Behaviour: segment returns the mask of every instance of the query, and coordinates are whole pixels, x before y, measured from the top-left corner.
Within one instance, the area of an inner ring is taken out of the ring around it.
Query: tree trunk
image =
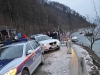
[[[94,43],[91,43],[90,49],[91,48],[92,49]]]

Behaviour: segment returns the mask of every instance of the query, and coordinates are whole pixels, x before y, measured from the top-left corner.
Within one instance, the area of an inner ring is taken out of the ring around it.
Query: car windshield
[[[8,59],[12,59],[21,57],[23,53],[23,45],[15,45],[17,46],[12,46],[0,48],[0,60]]]
[[[37,41],[41,41],[51,39],[51,37],[47,36],[41,36],[36,38]]]

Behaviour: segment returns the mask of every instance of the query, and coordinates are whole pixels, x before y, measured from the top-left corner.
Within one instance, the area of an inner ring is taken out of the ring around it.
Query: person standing
[[[53,37],[54,39],[58,39],[58,32],[55,30],[53,33]]]
[[[27,38],[26,34],[24,34],[22,38]]]
[[[63,36],[61,32],[60,37],[61,45],[63,42]]]
[[[52,37],[51,34],[50,30],[49,32],[48,30],[47,35],[50,37]]]
[[[22,41],[28,41],[28,38],[25,33],[22,37]]]

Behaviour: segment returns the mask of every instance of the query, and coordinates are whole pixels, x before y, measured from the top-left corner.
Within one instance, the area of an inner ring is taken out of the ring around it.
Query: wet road
[[[40,65],[35,71],[32,75],[70,75],[69,64],[70,58],[71,60],[71,55],[69,54],[67,54],[67,47],[65,45],[61,45],[61,49],[59,50],[51,51],[47,52],[46,51],[44,55],[45,61],[44,65]]]

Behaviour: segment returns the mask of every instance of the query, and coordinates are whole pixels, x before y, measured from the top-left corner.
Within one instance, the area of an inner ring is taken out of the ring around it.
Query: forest
[[[55,2],[47,0],[0,0],[0,28],[4,28],[7,27],[16,29],[17,31],[28,35],[39,33],[46,32],[44,31],[49,31],[58,30],[62,32],[63,31],[74,31],[80,28],[82,28],[90,25],[92,24],[88,22],[85,17],[80,15],[80,14],[75,11],[71,9],[70,8],[70,7],[64,5],[57,2]]]

